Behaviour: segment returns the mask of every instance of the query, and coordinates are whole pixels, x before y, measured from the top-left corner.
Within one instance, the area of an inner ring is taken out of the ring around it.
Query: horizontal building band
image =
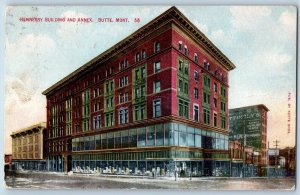
[[[158,124],[154,126],[150,126],[114,132],[107,133],[103,133],[99,135],[76,138],[72,138],[72,151],[98,150],[102,150],[121,148],[127,148],[159,146],[174,146],[191,147],[211,149],[224,150],[228,150],[228,136],[223,134],[193,128],[182,124],[172,123],[166,123],[164,124]]]

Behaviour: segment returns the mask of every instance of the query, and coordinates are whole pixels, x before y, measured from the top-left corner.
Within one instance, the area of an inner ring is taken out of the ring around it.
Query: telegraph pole
[[[275,156],[275,168],[277,165],[277,149],[279,145],[279,141],[277,139],[274,141],[273,142],[276,149]]]

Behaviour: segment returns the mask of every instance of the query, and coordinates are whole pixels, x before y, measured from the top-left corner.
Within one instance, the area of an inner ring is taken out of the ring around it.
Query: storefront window
[[[114,135],[111,131],[110,133],[107,133],[107,141],[108,149],[113,149],[114,147]]]
[[[119,131],[117,132],[115,132],[115,148],[121,148],[121,132]]]
[[[196,134],[195,135],[195,147],[201,147],[201,136]]]
[[[155,137],[154,126],[149,126],[147,129],[147,146],[154,146],[155,144]]]
[[[96,146],[96,150],[100,150],[101,148],[101,139],[100,135],[96,135],[95,138]]]
[[[174,137],[174,142],[173,142],[175,146],[178,146],[178,134],[179,136],[178,131],[174,131],[173,133]]]
[[[95,148],[95,137],[94,136],[90,136],[89,139],[90,145],[89,143],[90,147],[89,150],[94,150]]]
[[[187,146],[188,145],[187,142],[187,133],[181,132],[179,134],[179,146]]]
[[[188,135],[188,146],[194,147],[195,145],[195,139],[194,141],[195,135],[190,133]]]
[[[107,134],[105,133],[100,135],[102,136],[101,137],[102,149],[107,149]]]
[[[164,125],[160,124],[155,126],[156,130],[156,146],[160,146],[164,145],[164,131],[163,126]]]
[[[128,134],[128,130],[125,130],[121,132],[122,146],[122,148],[126,148],[129,147],[128,141],[129,139]]]
[[[130,130],[130,139],[129,144],[130,142],[130,147],[137,147],[137,136],[136,129],[132,129],[134,130]]]
[[[138,135],[138,145],[136,146],[141,147],[146,145],[146,129],[144,128],[139,128],[137,133]]]

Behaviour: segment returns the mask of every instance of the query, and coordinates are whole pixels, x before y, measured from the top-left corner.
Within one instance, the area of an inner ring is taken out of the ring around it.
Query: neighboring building
[[[233,141],[237,140],[244,145],[253,147],[253,151],[259,152],[258,166],[265,167],[267,163],[267,157],[266,159],[267,149],[266,145],[267,139],[267,113],[269,110],[265,105],[261,104],[260,105],[256,105],[239,108],[231,109],[229,111],[229,140]]]
[[[16,131],[11,134],[12,140],[12,165],[14,169],[38,170],[46,170],[46,162],[43,155],[44,154],[43,149],[44,151],[43,144],[44,134],[46,126],[46,122],[42,122]]]
[[[5,164],[5,170],[10,170],[11,169],[12,161],[12,154],[5,154],[5,160],[4,158],[5,162],[4,160]]]
[[[268,151],[268,159],[269,157],[268,165],[271,166],[278,167],[279,164],[280,166],[279,161],[279,148],[269,148]]]
[[[283,149],[280,149],[279,151],[279,155],[285,158],[285,167],[287,175],[288,176],[295,176],[296,172],[296,147],[287,147]]]
[[[231,166],[231,173],[230,175],[234,177],[248,177],[257,176],[257,172],[256,168],[258,163],[258,152],[254,151],[252,146],[243,146],[239,141],[235,140],[236,141],[229,141],[229,146]]]
[[[181,174],[189,175],[192,171],[194,175],[229,175],[228,136],[228,72],[235,68],[234,64],[200,31],[176,8],[172,7],[106,51],[85,64],[43,92],[47,99],[47,127],[46,154],[51,171],[73,171],[102,170],[109,172],[142,174],[157,169],[160,175],[168,174],[173,175],[175,168]]]

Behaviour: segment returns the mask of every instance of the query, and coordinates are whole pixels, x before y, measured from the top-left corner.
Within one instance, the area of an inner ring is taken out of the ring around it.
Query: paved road
[[[80,188],[93,189],[97,188],[118,189],[184,189],[207,190],[227,190],[231,189],[236,190],[251,190],[255,189],[259,190],[272,189],[276,189],[287,190],[294,189],[295,183],[295,178],[273,178],[269,179],[265,178],[248,178],[244,179],[240,178],[194,178],[190,181],[189,178],[180,178],[176,181],[172,178],[162,178],[154,179],[146,177],[140,178],[133,178],[135,177],[128,178],[112,176],[107,177],[103,176],[87,175],[70,175],[50,173],[20,173],[12,175],[6,176],[5,180],[8,188],[53,189],[69,189]]]

